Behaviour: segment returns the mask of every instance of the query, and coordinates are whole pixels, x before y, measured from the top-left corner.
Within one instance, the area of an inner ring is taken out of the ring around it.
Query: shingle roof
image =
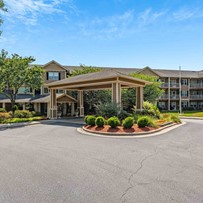
[[[104,69],[104,70],[97,72],[85,74],[75,76],[64,79],[59,81],[53,82],[48,84],[48,88],[49,87],[57,85],[60,85],[66,83],[64,84],[69,84],[77,82],[93,81],[96,80],[112,78],[121,77],[126,77],[135,81],[135,80],[138,81],[145,83],[143,84],[147,84],[150,82],[141,79],[135,78],[123,73],[118,71],[114,69]]]
[[[16,99],[16,103],[48,103],[50,100],[50,96],[49,94],[45,95],[38,95],[34,96],[30,94],[18,94]],[[10,101],[4,94],[0,94],[0,103],[10,103]],[[57,94],[56,97],[58,99],[62,97],[62,96],[66,96],[68,98],[73,102],[76,102],[76,100],[72,97],[68,95],[64,94]]]
[[[179,70],[171,70],[157,69],[153,69],[153,71],[157,73],[160,77],[179,77]],[[200,71],[193,71],[181,70],[181,77],[190,78],[198,78],[200,77],[199,72]]]

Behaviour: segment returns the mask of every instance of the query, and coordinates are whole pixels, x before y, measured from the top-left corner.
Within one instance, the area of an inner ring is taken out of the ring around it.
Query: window
[[[44,88],[44,94],[48,94],[49,92],[48,88]]]
[[[188,91],[183,90],[182,92],[181,90],[181,94],[183,97],[187,97],[188,95]]]
[[[188,80],[186,79],[182,79],[181,82],[182,85],[188,85]]]
[[[63,94],[64,94],[64,90],[62,89],[58,89],[60,90],[56,90],[56,93]]]
[[[31,93],[31,92],[30,88],[24,87],[20,87],[18,91],[18,94],[27,94]]]
[[[60,80],[60,73],[58,72],[48,72],[47,75],[47,80]]]

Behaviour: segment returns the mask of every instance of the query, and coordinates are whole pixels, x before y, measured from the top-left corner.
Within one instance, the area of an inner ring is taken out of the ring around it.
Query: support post
[[[117,104],[120,105],[121,105],[121,84],[117,82],[118,83],[112,83],[112,102]]]
[[[168,79],[168,109],[170,112],[170,102],[171,104],[170,100],[170,96],[171,98],[170,93],[170,76]]]
[[[75,112],[75,108],[74,103],[71,103],[71,116],[74,116]]]
[[[78,92],[78,102],[79,116],[83,117],[84,115],[84,105],[83,96],[83,92],[84,91],[80,90]]]
[[[2,108],[6,109],[6,104],[4,103],[2,103]]]
[[[55,89],[51,89],[51,93],[50,97],[51,95],[50,108],[50,119],[56,119],[57,117],[57,105],[56,94],[56,90]]]
[[[23,104],[23,110],[27,109],[26,108],[26,104],[24,102]]]
[[[142,110],[143,104],[143,87],[137,87],[136,90],[136,106],[137,110]]]

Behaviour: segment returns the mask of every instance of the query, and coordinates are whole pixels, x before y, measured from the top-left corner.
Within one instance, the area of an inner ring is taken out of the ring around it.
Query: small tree
[[[162,95],[164,91],[160,88],[161,82],[159,82],[157,77],[143,74],[135,73],[130,74],[131,76],[142,79],[153,83],[149,85],[146,85],[144,88],[144,99],[145,101],[149,101],[151,103],[156,103],[161,95]]]
[[[12,54],[11,56],[8,56],[8,52],[2,50],[0,56],[0,93],[4,94],[9,100],[10,98],[13,114],[14,116],[15,109],[15,105],[16,97],[21,86],[22,87],[23,86],[34,89],[38,89],[42,86],[43,80],[42,76],[44,72],[41,68],[42,67],[35,66],[31,68],[30,66],[28,65],[36,60],[32,57],[22,57],[16,54]]]

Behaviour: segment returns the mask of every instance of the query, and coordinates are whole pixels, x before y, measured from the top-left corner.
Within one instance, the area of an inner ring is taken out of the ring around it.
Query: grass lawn
[[[164,112],[163,114],[167,113],[171,114],[175,114],[180,116],[195,117],[203,117],[203,111],[183,111],[180,115],[179,112],[171,112],[167,111],[169,112]]]

